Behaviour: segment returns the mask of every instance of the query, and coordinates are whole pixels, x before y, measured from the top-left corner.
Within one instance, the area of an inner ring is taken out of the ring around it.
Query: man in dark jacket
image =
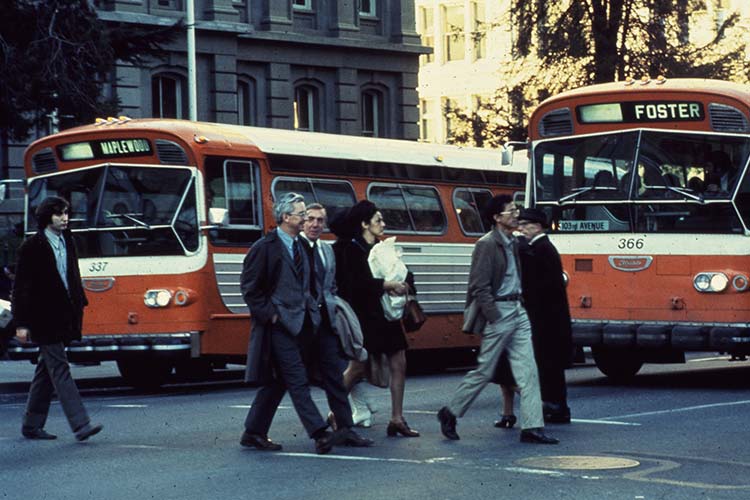
[[[362,437],[352,430],[351,410],[338,366],[329,359],[317,359],[327,368],[324,386],[340,427],[334,434],[327,430],[328,426],[311,397],[307,369],[314,356],[328,357],[337,355],[330,341],[335,339],[330,329],[329,315],[324,313],[324,293],[322,281],[326,272],[319,260],[309,259],[299,237],[308,214],[305,209],[304,197],[295,193],[286,193],[272,206],[278,227],[253,244],[244,261],[240,287],[250,312],[252,324],[248,352],[245,381],[261,385],[245,420],[245,428],[240,441],[241,445],[265,451],[277,451],[282,449],[281,445],[270,440],[268,434],[275,413],[284,395],[288,391],[294,407],[310,438],[314,440],[317,454],[329,453],[335,444],[364,447],[372,445],[372,441]],[[311,265],[316,265],[317,272],[313,274]]]
[[[73,240],[68,230],[69,202],[55,196],[44,199],[36,211],[38,232],[23,243],[19,249],[12,299],[12,310],[16,326],[16,335],[20,342],[32,341],[39,345],[39,359],[31,385],[22,427],[22,435],[29,439],[56,439],[55,435],[46,432],[44,428],[53,393],[57,393],[62,407],[77,440],[82,441],[99,432],[102,428],[100,424],[92,425],[70,371],[64,347],[72,341],[80,339],[84,307],[88,304],[80,279],[77,254]]]
[[[571,321],[560,256],[555,247],[544,232],[547,227],[546,213],[538,209],[524,209],[519,216],[519,227],[527,243],[520,246],[520,255],[523,269],[522,278],[524,303],[531,323],[533,347],[538,367],[545,422],[553,423],[570,423],[570,410],[567,404],[565,369],[570,364],[572,345]]]

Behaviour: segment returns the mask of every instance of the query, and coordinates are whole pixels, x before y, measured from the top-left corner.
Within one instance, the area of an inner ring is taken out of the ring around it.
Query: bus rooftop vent
[[[56,159],[53,150],[50,148],[44,148],[33,155],[32,162],[34,173],[43,173],[52,172],[58,170]]]
[[[172,165],[187,165],[188,161],[186,153],[181,146],[174,142],[161,139],[157,139],[155,142],[160,163]]]
[[[733,107],[727,105],[715,103],[709,103],[709,113],[711,126],[714,131],[725,132],[748,132],[750,129],[746,116],[739,110]]]
[[[556,136],[569,135],[573,133],[573,124],[571,114],[569,108],[564,108],[548,112],[541,120],[539,126],[539,132],[542,137],[551,137]]]

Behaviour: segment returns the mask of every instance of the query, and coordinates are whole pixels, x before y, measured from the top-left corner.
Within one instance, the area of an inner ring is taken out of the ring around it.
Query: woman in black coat
[[[407,343],[400,321],[387,321],[381,302],[381,296],[385,293],[404,296],[407,292],[407,282],[389,281],[372,277],[368,261],[370,251],[384,234],[385,222],[376,205],[364,199],[351,208],[344,220],[333,224],[332,228],[339,238],[334,245],[338,294],[349,303],[357,315],[362,329],[365,347],[371,356],[387,355],[390,366],[392,414],[387,430],[388,436],[418,437],[419,433],[409,427],[403,417],[403,403],[406,369],[405,351]],[[344,383],[349,389],[365,375],[366,363],[352,360],[344,373]]]

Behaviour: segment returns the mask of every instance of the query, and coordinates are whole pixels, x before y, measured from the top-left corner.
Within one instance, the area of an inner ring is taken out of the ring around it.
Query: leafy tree
[[[524,140],[526,135],[524,124],[529,110],[544,98],[562,91],[590,84],[623,80],[630,76],[652,76],[713,78],[746,82],[749,74],[742,29],[738,26],[739,15],[735,12],[719,23],[714,19],[690,19],[695,11],[705,10],[706,1],[692,0],[573,0],[562,2],[543,0],[513,0],[510,11],[504,19],[495,20],[494,26],[514,26],[515,36],[512,49],[513,62],[501,69],[500,80],[502,84],[491,101],[483,104],[473,111],[446,110],[454,126],[453,143],[479,145],[497,145],[509,140]],[[690,26],[705,25],[707,20],[717,26],[715,37],[702,44],[691,41]]]
[[[7,144],[11,140],[24,141],[35,127],[43,127],[52,113],[67,118],[65,124],[71,126],[92,121],[93,117],[114,114],[118,111],[119,103],[116,97],[104,97],[103,86],[111,76],[117,60],[139,65],[151,58],[163,58],[166,53],[163,47],[184,29],[181,21],[172,26],[155,28],[119,23],[106,23],[100,20],[87,0],[14,0],[5,3],[0,21],[0,146],[6,157],[0,159],[0,179],[8,176]]]

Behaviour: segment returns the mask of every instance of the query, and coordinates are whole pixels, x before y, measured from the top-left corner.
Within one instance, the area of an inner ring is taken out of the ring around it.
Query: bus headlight
[[[175,305],[180,306],[186,306],[190,304],[196,300],[197,294],[193,290],[180,288],[176,291],[174,295],[174,301]]]
[[[697,291],[707,293],[718,293],[724,291],[727,287],[729,280],[725,274],[720,272],[706,272],[704,273],[700,273],[695,276],[693,281],[694,287]]]
[[[169,290],[163,289],[157,289],[153,290],[148,290],[144,295],[144,303],[147,307],[154,308],[162,308],[168,306],[172,298],[172,294]]]

